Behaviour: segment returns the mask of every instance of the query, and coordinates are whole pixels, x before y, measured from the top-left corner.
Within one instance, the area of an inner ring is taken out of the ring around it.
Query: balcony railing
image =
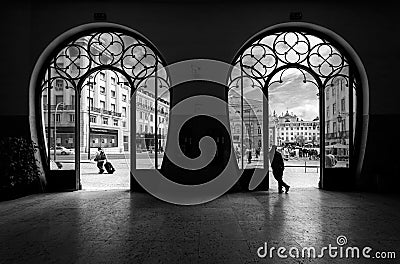
[[[122,116],[122,113],[120,113],[113,111],[107,110],[100,108],[94,107],[90,107],[90,111],[93,112],[101,113],[103,114],[115,116],[120,117]]]
[[[137,105],[139,108],[151,111],[154,111],[155,109],[155,108],[148,105],[146,105],[142,103],[138,102]],[[159,109],[158,112],[159,113],[163,115],[167,115],[169,113],[167,112]]]
[[[90,111],[93,112],[95,112],[100,113],[101,111],[101,109],[96,107],[90,107]]]
[[[59,105],[57,109],[57,111],[68,110],[75,110],[75,105]],[[54,110],[56,109],[56,105],[51,105],[50,108],[50,110]],[[43,106],[43,110],[48,110],[48,105],[46,104],[44,105]]]

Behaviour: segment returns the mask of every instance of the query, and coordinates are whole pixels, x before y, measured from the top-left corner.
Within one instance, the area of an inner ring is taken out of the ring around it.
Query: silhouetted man
[[[270,155],[271,165],[273,173],[274,178],[277,180],[278,184],[278,192],[281,193],[283,192],[282,188],[285,187],[286,194],[289,190],[290,186],[286,184],[283,180],[284,163],[283,158],[280,152],[276,150],[277,146],[276,145],[272,145],[269,155]]]

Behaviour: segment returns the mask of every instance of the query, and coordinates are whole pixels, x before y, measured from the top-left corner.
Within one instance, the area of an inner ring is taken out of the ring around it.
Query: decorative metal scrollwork
[[[59,51],[51,60],[48,68],[42,82],[42,88],[52,83],[52,79],[63,79],[68,83],[68,87],[76,89],[79,81],[83,78],[85,78],[98,68],[100,70],[113,70],[117,69],[127,77],[128,75],[131,82],[136,86],[142,81],[155,74],[156,70],[162,66],[162,61],[151,48],[142,41],[124,33],[111,32],[99,32],[91,33],[70,42]]]
[[[269,88],[275,84],[279,84],[283,83],[288,79],[290,78],[290,75],[294,70],[300,73],[298,76],[304,84],[308,83],[312,83],[313,84],[318,88],[318,84],[312,77],[308,72],[300,68],[285,68],[273,76],[277,78],[272,78],[270,82],[268,84],[268,88]]]
[[[267,87],[277,82],[272,80],[274,75],[280,72],[282,78],[286,68],[298,68],[304,77],[305,82],[315,82],[315,80],[310,80],[304,71],[309,71],[314,77],[318,77],[322,83],[327,84],[332,77],[337,76],[348,76],[348,70],[349,64],[346,58],[328,41],[304,32],[291,31],[275,33],[261,38],[252,43],[237,59],[234,64],[239,67],[245,76],[250,77],[262,83],[262,87]],[[237,79],[239,76],[232,71],[229,84]]]

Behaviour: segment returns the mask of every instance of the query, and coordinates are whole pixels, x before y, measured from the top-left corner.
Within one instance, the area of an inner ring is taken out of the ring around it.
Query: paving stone
[[[374,251],[399,253],[400,241],[399,211],[400,201],[399,197],[378,194],[329,192],[313,188],[294,188],[287,194],[278,194],[275,190],[260,192],[227,194],[212,202],[194,206],[179,206],[166,203],[148,194],[130,192],[125,190],[85,191],[38,194],[0,203],[0,263],[286,263],[290,264],[361,263],[376,263],[377,259],[351,259],[323,257],[319,258],[297,257],[267,259],[258,257],[257,250],[265,242],[274,247],[298,248],[313,247],[319,249],[330,244],[336,247],[338,236],[345,236],[349,247],[371,247]],[[397,259],[387,259],[381,263],[397,263]]]

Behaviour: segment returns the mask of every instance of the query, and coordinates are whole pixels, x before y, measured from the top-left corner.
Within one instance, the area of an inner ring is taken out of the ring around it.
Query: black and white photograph
[[[400,142],[397,138],[400,121],[398,74],[400,67],[400,25],[397,5],[390,1],[371,2],[365,1],[265,0],[232,1],[224,0],[88,0],[82,1],[17,0],[2,2],[0,105],[0,264],[41,263],[83,263],[248,264],[252,263],[295,264],[400,264]]]

